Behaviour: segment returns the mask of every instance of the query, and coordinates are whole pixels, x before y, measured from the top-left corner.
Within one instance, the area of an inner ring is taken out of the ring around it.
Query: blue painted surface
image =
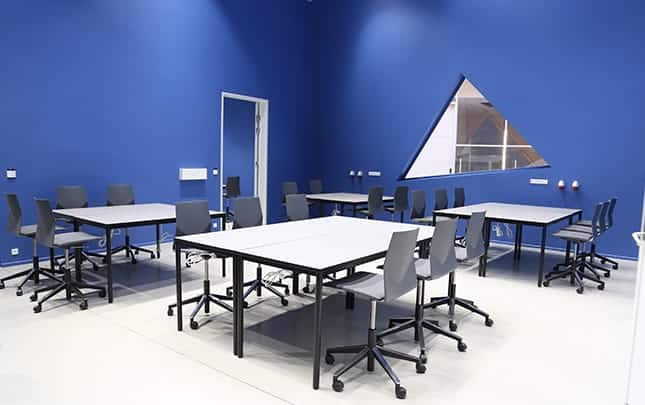
[[[178,182],[179,167],[219,167],[220,102],[222,90],[270,99],[268,202],[269,221],[281,218],[280,185],[284,179],[294,177],[303,185],[310,176],[307,171],[314,157],[309,123],[311,83],[309,48],[311,29],[308,3],[289,1],[254,1],[252,6],[237,0],[183,0],[91,1],[9,0],[0,4],[0,133],[2,137],[0,160],[2,167],[16,167],[18,180],[0,179],[0,192],[17,192],[23,205],[26,224],[35,222],[34,196],[55,199],[55,187],[65,184],[82,184],[88,189],[91,205],[104,204],[107,183],[126,182],[133,184],[138,202],[173,202],[186,199],[208,198],[212,208],[219,208],[219,178],[211,176],[204,182]],[[10,256],[10,247],[20,247],[19,261],[31,258],[31,241],[14,238],[5,232],[7,210],[4,201],[0,205],[0,262],[5,265],[17,258]],[[131,230],[136,242],[153,241],[155,228]],[[164,231],[173,233],[173,227],[164,225]]]
[[[324,155],[323,178],[329,189],[346,190],[355,186],[347,175],[348,170],[380,170],[384,177],[363,179],[362,190],[379,183],[392,193],[396,181],[461,73],[468,77],[553,167],[549,168],[407,181],[408,186],[427,190],[431,206],[433,188],[465,186],[468,202],[497,201],[583,208],[590,215],[595,202],[617,195],[616,224],[598,246],[602,252],[634,257],[637,252],[629,233],[639,228],[644,171],[645,123],[641,118],[643,107],[645,54],[642,50],[645,28],[642,22],[645,5],[637,1],[616,2],[604,1],[489,2],[440,0],[351,2],[332,0],[314,3],[318,43],[316,100],[319,118],[320,150]],[[581,191],[557,191],[557,180],[580,180]],[[551,183],[548,187],[528,185],[531,177],[548,178]],[[538,242],[536,232],[525,230],[525,241]],[[562,242],[549,237],[548,245],[562,247]]]
[[[255,103],[235,99],[225,98],[224,103],[224,162],[222,175],[225,180],[229,176],[240,176],[240,192],[242,196],[254,196],[254,166],[255,144]]]

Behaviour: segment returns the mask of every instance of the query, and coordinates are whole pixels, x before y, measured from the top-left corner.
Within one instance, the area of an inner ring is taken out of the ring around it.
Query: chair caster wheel
[[[151,253],[150,256],[151,259],[155,259],[156,257],[155,253]]]
[[[29,301],[36,302],[38,298],[37,295],[38,294],[33,294],[29,297],[30,299],[31,300]]]
[[[342,392],[344,388],[344,384],[342,381],[335,379],[334,380],[332,386],[333,390],[336,392]]]
[[[584,290],[582,287],[580,287],[576,289],[576,292],[579,294],[583,294]]]
[[[280,300],[282,301],[281,302],[282,306],[287,306],[288,304],[288,300],[284,298]]]
[[[611,267],[615,270],[618,269],[618,264],[615,264]]]
[[[486,326],[488,327],[492,327],[494,323],[494,321],[490,318],[486,318],[485,323]]]
[[[607,272],[605,273],[604,274],[605,279],[606,278],[610,278],[610,274],[611,273]]]
[[[546,281],[541,284],[545,287],[549,287],[549,283],[551,282],[547,281]]]
[[[190,328],[194,330],[195,330],[199,329],[199,325],[198,322],[194,321],[195,320],[190,320]]]
[[[4,289],[5,287],[5,286],[4,282],[0,282],[0,289]]]
[[[598,289],[602,291],[603,289],[604,291],[605,285],[603,282],[601,285],[600,283],[597,287]]]
[[[167,315],[171,317],[172,315],[173,317],[174,313],[173,309],[169,307],[167,311]]]
[[[79,306],[81,310],[86,310],[88,309],[88,305],[87,301],[83,301]]]
[[[243,304],[243,308],[247,309],[248,307],[249,309],[249,305],[248,302],[244,301]]]
[[[426,364],[427,362],[427,356],[424,350],[420,354],[419,358],[421,362],[421,363]]]
[[[459,342],[458,344],[458,348],[459,352],[465,352],[467,348],[467,345],[463,342]]]
[[[99,290],[98,295],[101,298],[105,298],[106,296],[106,291],[104,290]]]
[[[395,392],[396,398],[401,399],[405,399],[407,394],[407,392],[405,388],[400,385],[396,385],[395,388]]]
[[[416,365],[416,370],[417,374],[424,374],[426,371],[426,366],[422,363],[424,362],[419,361]]]
[[[325,355],[325,360],[326,364],[331,365],[333,365],[335,361],[335,360],[334,356],[328,353],[328,354]]]
[[[134,250],[134,254],[137,255],[139,254],[139,250]]]
[[[40,305],[35,305],[33,309],[34,313],[40,313],[42,309],[42,306]]]
[[[456,323],[454,321],[450,320],[449,323],[449,329],[454,332],[457,331],[458,327]]]
[[[23,293],[21,289],[17,289],[16,292],[16,296],[22,296],[23,294]]]
[[[382,338],[378,337],[376,339],[376,345],[381,346],[381,347],[384,346],[384,340],[383,342]]]
[[[290,290],[287,288],[285,288],[285,295],[288,295],[286,296],[290,295]]]
[[[231,289],[227,289],[226,291],[226,295],[229,297],[232,297],[233,293]]]
[[[605,264],[606,262],[606,260],[605,259],[601,259],[600,263],[601,261],[601,264]]]

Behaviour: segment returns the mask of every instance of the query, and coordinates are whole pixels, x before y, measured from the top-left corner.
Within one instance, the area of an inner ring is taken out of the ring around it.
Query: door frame
[[[256,135],[254,155],[255,156],[254,169],[254,190],[260,201],[263,213],[263,222],[265,225],[268,217],[267,192],[268,150],[268,138],[269,100],[263,98],[222,91],[221,96],[220,129],[220,190],[220,210],[223,210],[224,173],[224,112],[225,98],[246,101],[255,103],[255,116],[260,116],[260,124],[259,139]]]

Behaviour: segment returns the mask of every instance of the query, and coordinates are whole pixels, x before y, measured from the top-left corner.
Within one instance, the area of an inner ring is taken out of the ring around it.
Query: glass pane
[[[529,144],[523,136],[519,134],[515,128],[509,122],[508,125],[508,137],[507,144],[510,145],[529,145]]]
[[[458,173],[479,171],[496,170],[502,169],[503,147],[483,147],[457,146],[456,149],[455,172]]]
[[[547,166],[548,164],[532,147],[522,148],[516,148],[510,147],[507,148],[506,165],[507,170],[516,168],[529,167],[538,167]]]
[[[482,97],[467,97],[458,99],[458,127],[457,144],[466,144],[503,145],[504,141],[504,119],[491,104]]]

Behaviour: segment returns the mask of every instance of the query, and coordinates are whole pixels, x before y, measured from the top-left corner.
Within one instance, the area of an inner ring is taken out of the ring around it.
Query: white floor
[[[312,298],[305,296],[289,297],[289,307],[281,307],[279,300],[266,293],[245,314],[245,359],[238,359],[232,355],[232,316],[217,307],[209,318],[201,316],[201,329],[176,332],[176,320],[167,316],[166,305],[174,301],[174,257],[169,245],[164,245],[162,260],[143,259],[135,266],[122,261],[113,268],[118,287],[113,305],[94,295],[86,312],[60,298],[46,304],[41,314],[33,314],[28,289],[22,297],[16,297],[13,282],[0,292],[0,404],[106,404],[123,403],[174,404],[201,401],[249,403],[327,404],[331,401],[375,404],[395,401],[392,383],[380,369],[368,374],[363,366],[344,376],[345,392],[336,394],[331,388],[332,373],[348,358],[339,356],[334,367],[323,363],[320,391],[311,390]],[[458,295],[473,299],[496,320],[494,327],[487,328],[479,317],[458,311],[459,331],[469,345],[466,353],[457,352],[455,343],[438,336],[428,336],[429,357],[427,374],[418,375],[412,363],[391,362],[408,392],[407,403],[466,405],[479,404],[619,404],[623,400],[636,264],[625,260],[608,281],[604,292],[590,285],[581,296],[565,281],[553,282],[549,288],[536,288],[537,253],[526,249],[518,266],[509,254],[489,263],[488,278],[479,278],[475,269],[458,273]],[[355,311],[344,310],[344,298],[327,290],[323,313],[323,347],[366,342],[367,303],[357,300]],[[379,327],[384,327],[387,317],[412,313],[413,292],[394,305],[379,305]],[[184,272],[184,292],[186,298],[201,289],[202,266],[198,265]],[[403,334],[385,342],[393,347],[411,353],[418,352],[410,334]],[[231,280],[221,278],[219,260],[211,267],[214,290],[221,293]],[[426,296],[444,294],[447,281],[439,280],[430,284]],[[445,320],[445,309],[426,312],[428,317]],[[558,252],[547,256],[547,268],[563,258]],[[87,272],[87,280],[105,280],[101,273]],[[26,267],[0,268],[0,277]],[[249,265],[249,279],[256,273]]]

